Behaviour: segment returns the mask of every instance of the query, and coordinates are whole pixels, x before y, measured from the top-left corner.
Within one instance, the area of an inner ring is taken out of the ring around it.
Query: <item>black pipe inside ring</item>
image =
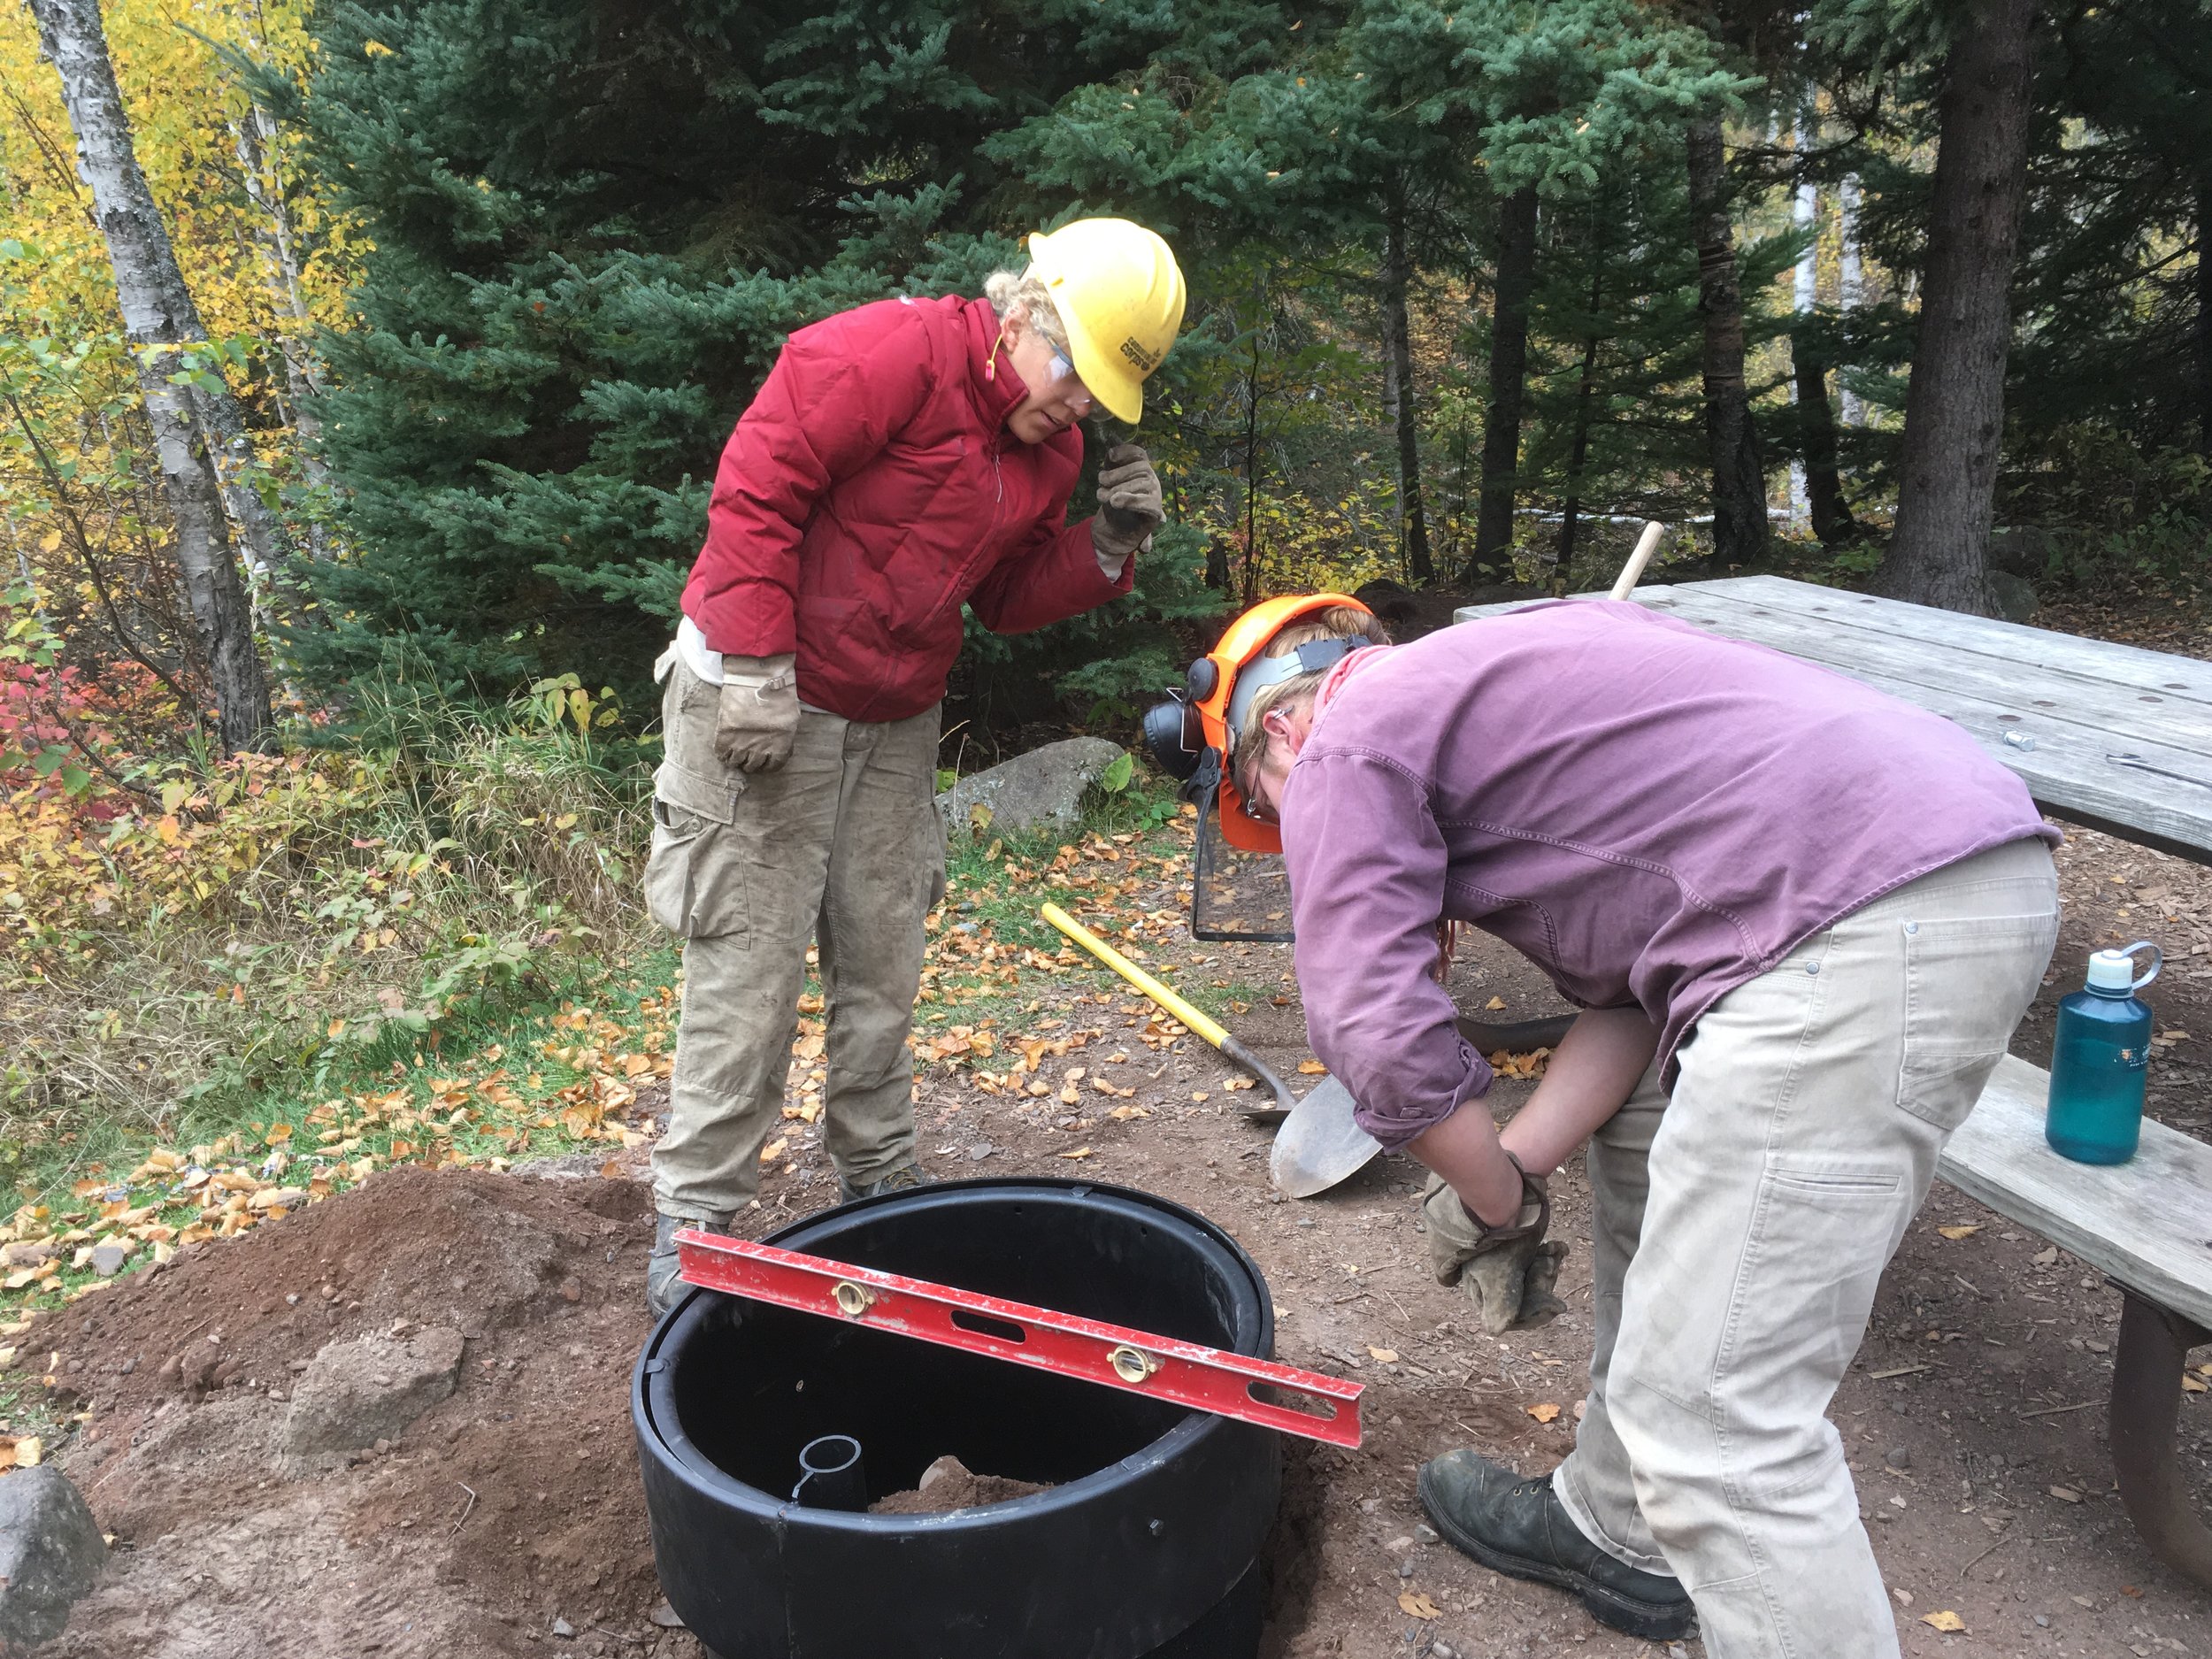
[[[793,1489],[791,1501],[816,1507],[857,1511],[865,1509],[868,1502],[862,1448],[856,1438],[832,1433],[807,1443],[800,1452],[801,1478]]]

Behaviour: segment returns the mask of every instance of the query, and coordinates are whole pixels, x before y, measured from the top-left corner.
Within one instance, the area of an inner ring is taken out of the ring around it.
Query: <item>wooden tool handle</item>
[[[1091,933],[1056,904],[1048,902],[1041,907],[1043,918],[1091,954],[1217,1049],[1222,1048],[1229,1035],[1225,1029]]]
[[[1664,527],[1658,521],[1647,521],[1630,557],[1624,565],[1609,596],[1617,601],[1628,599],[1657,548]]]

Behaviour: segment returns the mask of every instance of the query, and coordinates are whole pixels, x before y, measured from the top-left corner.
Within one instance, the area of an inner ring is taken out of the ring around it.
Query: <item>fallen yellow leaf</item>
[[[2184,1391],[2190,1393],[2202,1393],[2212,1392],[2212,1385],[2195,1376],[2185,1373],[2182,1381]]]
[[[39,1464],[42,1457],[42,1442],[37,1436],[13,1437],[0,1435],[0,1469],[13,1467],[29,1468]]]
[[[1087,1147],[1061,1153],[1056,1156],[1065,1159],[1081,1159],[1093,1156],[1093,1148]]]
[[[1939,1226],[1936,1229],[1941,1236],[1953,1240],[1962,1240],[1981,1230],[1980,1224],[1965,1224],[1962,1225]]]
[[[1394,1349],[1369,1345],[1367,1352],[1378,1362],[1385,1364],[1394,1364],[1398,1363],[1400,1357],[1397,1352]]]
[[[763,1148],[760,1156],[760,1163],[767,1164],[783,1156],[787,1148],[787,1138],[779,1137]]]
[[[1307,1060],[1300,1063],[1297,1069],[1302,1075],[1326,1075],[1327,1068],[1317,1060]]]
[[[1526,1413],[1540,1424],[1549,1424],[1560,1417],[1562,1409],[1557,1403],[1545,1402],[1525,1408]]]
[[[1398,1605],[1406,1615],[1416,1618],[1429,1620],[1440,1617],[1441,1610],[1422,1592],[1402,1592],[1397,1598]]]
[[[1495,1011],[1502,1010],[1507,1006],[1502,996],[1493,995],[1485,1005],[1486,1011]]]
[[[1924,1615],[1920,1621],[1937,1631],[1950,1633],[1964,1632],[1966,1627],[1962,1618],[1955,1611],[1946,1609]]]

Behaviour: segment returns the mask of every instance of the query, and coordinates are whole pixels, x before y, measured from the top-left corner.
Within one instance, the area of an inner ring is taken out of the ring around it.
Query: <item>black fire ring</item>
[[[1257,1648],[1263,1590],[1256,1559],[1279,1500],[1280,1451],[1274,1433],[1143,1396],[783,1308],[694,1290],[653,1332],[634,1376],[633,1405],[657,1570],[672,1607],[718,1659],[1250,1659]],[[1259,1356],[1272,1355],[1272,1301],[1256,1265],[1226,1233],[1191,1210],[1135,1190],[1049,1179],[945,1183],[841,1207],[781,1229],[768,1242]],[[1049,1484],[1049,1491],[995,1505],[933,1515],[866,1514],[866,1501],[914,1486],[930,1462],[949,1453],[977,1472]],[[850,1443],[855,1508],[839,1507],[800,1463],[804,1451],[820,1469],[826,1436]]]

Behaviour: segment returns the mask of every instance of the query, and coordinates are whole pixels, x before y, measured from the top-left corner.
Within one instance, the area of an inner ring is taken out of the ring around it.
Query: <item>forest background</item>
[[[409,1064],[649,961],[631,895],[654,747],[649,664],[669,635],[720,446],[791,328],[885,294],[975,293],[1030,230],[1103,211],[1152,224],[1176,247],[1193,298],[1140,433],[1166,478],[1170,519],[1126,603],[1022,640],[972,632],[949,711],[948,768],[985,763],[1046,727],[1132,736],[1136,713],[1224,613],[1271,592],[1390,581],[1434,595],[1570,592],[1607,582],[1643,518],[1668,523],[1667,576],[1766,569],[2008,615],[2067,593],[2200,614],[2212,487],[2212,6],[2200,0],[1817,0],[1808,8],[1600,0],[424,0],[383,7],[275,0],[36,0],[0,9],[0,1175],[28,1202],[131,1133],[167,1136]]]

